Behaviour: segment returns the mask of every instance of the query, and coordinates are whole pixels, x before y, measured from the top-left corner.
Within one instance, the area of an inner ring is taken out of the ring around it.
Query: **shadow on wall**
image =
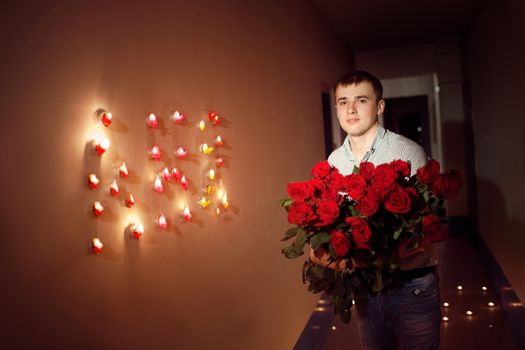
[[[487,273],[491,283],[510,322],[516,337],[522,346],[525,347],[525,333],[521,330],[525,329],[525,309],[516,292],[525,282],[522,277],[514,278],[512,286],[507,277],[523,276],[523,268],[525,261],[523,254],[525,247],[524,225],[520,222],[509,217],[505,198],[503,193],[495,183],[484,178],[477,178],[477,190],[480,206],[480,213],[478,222],[480,230],[479,245],[480,256],[483,266]],[[504,272],[500,263],[506,268]],[[493,254],[500,257],[499,261]],[[506,258],[502,262],[501,257]]]

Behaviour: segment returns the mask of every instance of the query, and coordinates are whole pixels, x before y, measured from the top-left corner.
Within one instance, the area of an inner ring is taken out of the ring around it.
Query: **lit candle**
[[[116,180],[113,180],[113,181],[110,187],[110,193],[112,196],[116,196],[119,192],[119,189]]]
[[[200,120],[198,124],[198,127],[200,131],[204,131],[205,129],[205,122],[202,120]]]
[[[150,127],[154,129],[158,128],[158,123],[157,118],[155,114],[151,113],[148,118],[148,124]]]
[[[158,223],[159,228],[164,229],[168,228],[167,227],[167,221],[166,217],[162,214],[160,214],[157,220],[157,225]]]
[[[209,195],[211,195],[214,191],[215,189],[213,185],[207,185],[205,189],[205,192]]]
[[[125,162],[123,162],[119,169],[119,174],[121,178],[126,178],[128,175],[129,174]]]
[[[160,159],[161,153],[160,148],[158,146],[154,146],[151,150],[150,152],[151,156],[152,159],[158,161]]]
[[[222,144],[224,144],[222,139],[220,135],[216,137],[215,141],[215,145],[216,147],[220,147],[224,145]]]
[[[443,307],[448,307],[451,305],[447,302],[444,302],[443,305]]]
[[[183,210],[183,219],[188,222],[189,221],[192,219],[192,215],[190,210],[187,204]]]
[[[208,117],[211,122],[215,125],[219,124],[220,120],[219,114],[218,116],[217,113],[213,112],[214,111],[209,111],[208,113]]]
[[[484,292],[488,290],[489,289],[485,286],[482,286],[481,288],[483,292],[484,290]]]
[[[464,288],[460,285],[458,285],[457,288],[458,291],[462,291],[463,289]]]
[[[448,322],[449,320],[450,319],[446,316],[445,316],[443,317],[442,318],[443,322]]]
[[[89,174],[88,177],[88,184],[90,188],[97,188],[100,182],[100,181],[95,174]]]
[[[214,150],[214,148],[210,146],[209,146],[205,143],[199,146],[200,151],[204,154],[208,155],[212,153]]]
[[[172,120],[176,123],[179,124],[181,124],[186,117],[185,115],[177,111],[175,111],[172,116]]]
[[[128,194],[127,199],[126,197],[125,203],[128,208],[130,208],[134,205],[135,201],[133,196],[130,192],[130,194]]]
[[[103,139],[98,139],[94,141],[94,145],[96,153],[101,156],[102,154],[106,152],[110,145],[110,142],[108,138],[106,137],[101,138]]]
[[[168,168],[166,166],[163,170],[162,174],[164,179],[167,181],[170,181],[172,179],[172,175]]]
[[[162,193],[163,191],[163,185],[161,180],[157,175],[156,178],[154,182],[154,190],[158,193]]]
[[[221,209],[217,207],[216,210],[216,215],[219,216],[221,212],[220,210]]]
[[[199,201],[199,203],[202,208],[206,208],[207,207],[211,204],[211,200],[210,200],[203,196]]]
[[[491,302],[487,302],[489,303],[487,305],[492,308],[493,307],[495,306],[495,303]]]
[[[210,169],[208,175],[211,181],[212,179],[212,182],[215,178],[215,171],[214,169]]]
[[[474,313],[470,310],[467,310],[466,313],[467,316],[472,316],[473,314]]]
[[[132,234],[134,238],[138,239],[142,236],[144,232],[144,228],[142,223],[138,223],[138,224],[133,223],[132,225],[131,223],[131,228]]]
[[[216,160],[216,163],[217,167],[222,167],[224,163],[224,158],[222,156],[218,156]]]
[[[181,146],[177,148],[176,154],[179,159],[185,159],[187,157],[188,151],[184,147]]]
[[[175,181],[178,182],[180,181],[182,175],[179,170],[175,167],[173,169],[172,167],[171,174],[172,176]]]
[[[181,186],[184,190],[185,192],[187,189],[189,184],[185,174],[184,173],[180,179],[180,184]]]
[[[104,126],[107,127],[111,124],[112,120],[112,113],[106,112],[102,112],[100,115],[101,120]]]
[[[104,245],[103,244],[100,240],[99,238],[93,238],[91,246],[93,253],[97,254],[101,252],[103,248]]]
[[[229,205],[227,198],[227,193],[225,189],[224,194],[222,198],[222,204],[224,208],[225,209],[226,209],[230,206]]]
[[[94,201],[96,202],[93,202],[92,210],[93,214],[97,217],[101,215],[103,213],[104,209],[104,208],[100,202],[98,201]]]

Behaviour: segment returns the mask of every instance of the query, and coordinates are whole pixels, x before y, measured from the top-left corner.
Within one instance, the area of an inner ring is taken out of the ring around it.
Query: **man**
[[[435,248],[429,243],[422,241],[417,249],[409,252],[401,251],[391,253],[393,261],[400,269],[399,275],[403,287],[383,291],[376,295],[364,296],[366,303],[356,300],[357,318],[362,347],[367,350],[402,349],[413,349],[422,350],[439,348],[439,329],[441,320],[439,290],[436,272],[437,256]],[[411,162],[412,175],[427,162],[428,158],[420,145],[406,138],[383,128],[378,121],[378,116],[384,111],[385,103],[382,97],[383,90],[381,82],[372,74],[362,71],[357,71],[343,76],[335,85],[336,110],[339,123],[348,136],[341,147],[335,150],[328,158],[328,162],[335,167],[344,175],[350,174],[360,162],[367,161],[377,165],[399,159]],[[360,266],[348,266],[345,260],[331,260],[329,254],[322,250],[314,251],[310,250],[310,259],[315,263],[340,271]]]

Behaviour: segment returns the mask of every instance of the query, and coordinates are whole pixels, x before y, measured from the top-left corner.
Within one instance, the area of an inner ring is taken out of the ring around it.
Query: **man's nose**
[[[354,101],[350,101],[349,103],[348,101],[348,108],[347,112],[351,114],[355,114],[357,113],[356,106],[355,102]]]

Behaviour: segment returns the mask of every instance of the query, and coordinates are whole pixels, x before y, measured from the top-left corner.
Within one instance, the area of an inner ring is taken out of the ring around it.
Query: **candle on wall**
[[[173,121],[178,124],[181,124],[186,117],[185,115],[177,111],[175,111],[172,116],[171,115]]]
[[[192,215],[190,210],[187,204],[183,210],[183,219],[187,222],[191,220],[192,219]]]
[[[157,118],[155,114],[151,113],[148,118],[148,124],[150,127],[154,129],[158,128],[158,123]]]
[[[162,193],[164,188],[161,180],[157,175],[156,178],[154,182],[154,190],[158,193]]]
[[[133,223],[130,225],[132,234],[134,238],[138,239],[142,236],[144,232],[144,228],[142,223]]]
[[[187,149],[183,148],[185,147],[179,146],[181,147],[178,147],[176,152],[177,158],[181,159],[185,159],[187,157],[188,153]]]
[[[226,209],[229,207],[229,203],[227,197],[227,192],[228,191],[224,190],[224,194],[222,200],[222,204],[225,210]]]
[[[218,135],[215,140],[215,146],[218,147],[222,147],[223,145],[224,144],[222,139],[220,135]]]
[[[129,175],[128,169],[127,168],[125,162],[123,162],[121,166],[119,168],[119,173],[120,177],[124,179],[125,178]]]
[[[211,121],[213,125],[215,125],[219,124],[220,120],[220,118],[218,114],[212,111],[209,111],[208,113],[208,117],[210,121]]]
[[[209,146],[205,143],[204,143],[199,146],[199,150],[204,154],[208,155],[212,153],[214,150],[214,148],[210,146]]]
[[[216,159],[216,163],[217,167],[222,167],[224,163],[224,158],[222,156],[218,156]]]
[[[185,192],[188,188],[189,183],[185,174],[183,174],[180,179],[180,184],[182,188],[183,188]]]
[[[95,152],[100,156],[106,152],[110,145],[110,142],[108,138],[106,137],[101,137],[103,138],[96,139],[94,142],[94,144]]]
[[[100,240],[99,238],[94,238],[92,241],[91,248],[93,252],[93,253],[97,254],[101,252],[103,248],[104,245],[103,244]]]
[[[200,120],[198,124],[198,127],[200,131],[204,131],[205,129],[205,122],[202,120]]]
[[[128,208],[130,208],[134,205],[135,201],[133,196],[130,192],[130,194],[128,194],[127,199],[126,197],[125,203]]]
[[[173,169],[172,167],[171,174],[172,176],[175,181],[178,182],[180,181],[182,175],[178,168],[174,167]]]
[[[199,201],[199,203],[202,208],[206,208],[207,207],[211,204],[211,200],[210,200],[203,196]]]
[[[161,152],[159,147],[158,146],[154,146],[151,150],[150,152],[151,156],[152,159],[157,161],[159,160],[161,156]]]
[[[212,182],[215,178],[215,171],[214,169],[210,169],[208,173],[209,178]]]
[[[112,120],[112,113],[107,112],[103,112],[99,114],[103,125],[106,127],[107,127],[111,124]]]
[[[99,185],[100,181],[96,175],[94,174],[89,174],[88,177],[88,184],[90,188],[97,188]]]
[[[168,168],[166,166],[163,170],[162,174],[164,179],[164,180],[169,181],[172,179],[172,175]]]
[[[113,181],[110,187],[110,193],[112,196],[116,196],[119,192],[119,189],[116,180],[113,180]]]
[[[209,195],[211,195],[214,191],[215,189],[213,185],[207,185],[205,189],[205,192]]]
[[[99,201],[95,201],[94,203],[93,201],[92,210],[93,214],[97,217],[101,215],[103,213],[104,209],[104,208],[100,202]]]
[[[161,213],[158,218],[157,221],[157,225],[162,229],[166,229],[167,227],[167,218]]]

